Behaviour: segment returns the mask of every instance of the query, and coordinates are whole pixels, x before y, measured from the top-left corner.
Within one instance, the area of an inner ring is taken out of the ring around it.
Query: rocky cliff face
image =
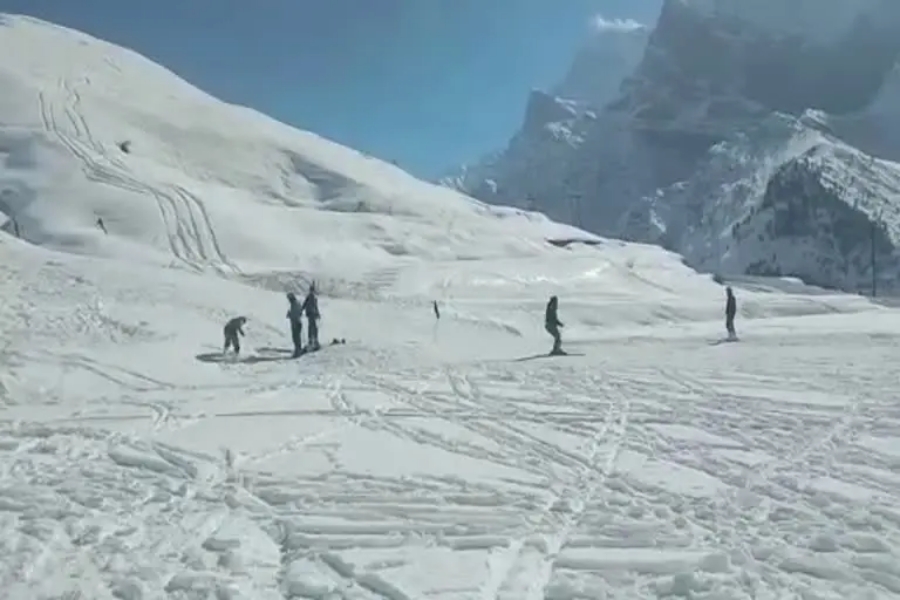
[[[763,17],[752,18],[772,6],[767,0],[735,6],[726,1],[666,0],[657,27],[651,35],[642,63],[629,81],[618,106],[635,117],[659,124],[702,127],[706,132],[719,126],[728,130],[741,118],[754,118],[766,110],[798,115],[810,108],[834,114],[845,114],[861,110],[874,98],[900,53],[900,3],[883,0],[857,0],[785,3],[779,5],[793,17],[790,29],[785,27],[788,15],[779,12]]]
[[[663,244],[680,253],[694,266],[727,274],[762,270],[805,277],[818,283],[853,288],[867,277],[854,252],[853,228],[845,225],[845,210],[869,220],[888,219],[885,212],[857,211],[861,194],[887,206],[900,199],[896,164],[875,158],[900,160],[900,71],[900,2],[889,0],[816,0],[738,2],[734,0],[667,0],[634,73],[623,80],[617,100],[601,107],[569,102],[552,95],[534,92],[524,124],[505,150],[445,182],[486,201],[528,207],[601,234]],[[788,188],[815,209],[773,213],[774,198]],[[824,227],[783,227],[784,220],[814,218]],[[831,188],[812,184],[826,176],[852,182]],[[884,243],[891,244],[893,227],[883,225]],[[833,212],[834,221],[823,220],[822,211]],[[807,182],[792,188],[787,181]]]
[[[862,110],[843,115],[830,115],[819,113],[814,116],[828,126],[837,136],[873,156],[894,161],[900,161],[900,64],[895,64],[886,78],[875,100]]]
[[[581,103],[600,109],[617,98],[620,92],[621,83],[630,76],[640,63],[651,32],[650,28],[645,25],[634,22],[610,22],[599,18],[592,32],[577,54],[564,78],[551,92],[554,96]]]

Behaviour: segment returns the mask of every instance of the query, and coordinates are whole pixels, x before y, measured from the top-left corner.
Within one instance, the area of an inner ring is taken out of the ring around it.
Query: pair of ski
[[[319,345],[312,348],[311,350],[309,346],[302,349],[300,353],[294,357],[292,354],[292,358],[299,358],[307,354],[316,352],[320,351],[325,347]],[[346,345],[346,338],[335,338],[330,342],[329,346],[342,345]]]

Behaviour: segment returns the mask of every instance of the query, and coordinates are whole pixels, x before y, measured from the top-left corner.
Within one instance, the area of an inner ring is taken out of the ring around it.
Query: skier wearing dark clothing
[[[736,315],[736,300],[731,287],[726,287],[726,307],[725,311],[726,319],[726,327],[729,339],[736,339],[736,333],[734,324],[734,320]]]
[[[552,296],[547,304],[545,314],[545,329],[554,339],[553,347],[550,354],[552,355],[564,353],[561,348],[561,337],[559,329],[565,325],[558,319],[557,313],[558,305],[558,297]]]
[[[293,358],[297,358],[303,353],[302,342],[302,308],[293,293],[288,293],[287,297],[290,307],[286,316],[289,320],[291,329],[291,335],[294,348],[293,351]]]
[[[308,323],[308,351],[315,351],[320,349],[318,337],[318,321],[320,318],[315,283],[312,283],[301,308],[305,312]]]
[[[229,348],[233,348],[235,355],[239,355],[240,351],[240,344],[238,335],[245,336],[242,327],[247,321],[246,317],[240,316],[232,319],[224,326],[223,331],[225,340],[223,354],[226,354]]]

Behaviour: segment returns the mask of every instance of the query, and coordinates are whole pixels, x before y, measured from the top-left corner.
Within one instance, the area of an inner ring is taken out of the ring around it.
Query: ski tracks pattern
[[[537,515],[529,519],[534,523],[525,536],[512,540],[506,550],[492,556],[489,579],[482,593],[483,600],[543,600],[551,580],[555,558],[566,544],[597,492],[612,472],[627,434],[630,403],[627,397],[612,398],[603,424],[590,439],[586,466],[560,491],[553,494]],[[541,532],[550,523],[553,530],[547,534]],[[557,516],[558,511],[562,512],[562,518]]]
[[[313,365],[286,372],[245,365],[246,383],[231,378],[207,385],[174,384],[76,352],[37,351],[3,354],[19,361],[89,374],[96,383],[83,399],[50,387],[34,400],[71,408],[65,423],[0,422],[0,551],[11,558],[0,567],[0,586],[26,597],[74,597],[79,590],[41,589],[46,573],[77,567],[80,584],[123,597],[338,598],[397,600],[427,597],[454,600],[669,597],[781,597],[890,597],[900,595],[895,556],[900,552],[896,439],[900,439],[900,411],[891,397],[893,348],[860,346],[850,367],[843,353],[766,349],[747,356],[739,371],[724,359],[687,363],[674,353],[662,369],[653,355],[623,346],[597,366],[573,361],[404,367],[395,360]],[[439,574],[458,561],[468,561],[446,588],[428,587],[421,573]],[[220,453],[173,447],[171,439],[208,448],[205,436],[222,432],[228,449]],[[106,427],[115,419],[136,423],[113,434]]]
[[[665,596],[673,585],[712,586],[734,596],[771,594],[815,567],[815,552],[826,551],[855,591],[894,589],[886,557],[899,542],[900,515],[885,502],[862,506],[816,490],[797,474],[836,478],[896,495],[900,486],[856,466],[876,464],[877,454],[861,445],[866,432],[898,433],[897,415],[888,403],[860,400],[833,407],[792,406],[761,396],[749,402],[734,392],[742,377],[679,369],[620,365],[602,372],[557,363],[545,366],[485,365],[464,372],[453,368],[365,371],[338,378],[324,374],[304,382],[258,381],[245,389],[249,401],[302,391],[323,397],[332,425],[280,440],[254,453],[231,448],[221,457],[191,453],[127,434],[45,425],[0,424],[4,481],[23,480],[22,493],[0,488],[0,510],[17,514],[30,504],[65,515],[66,531],[50,528],[32,511],[28,527],[12,530],[10,542],[34,549],[10,562],[4,577],[17,578],[42,560],[37,548],[51,540],[64,557],[70,546],[90,551],[96,566],[126,551],[132,563],[147,563],[165,549],[171,576],[157,581],[145,573],[111,578],[99,565],[89,580],[153,591],[257,589],[257,594],[232,597],[350,597],[390,600],[424,597],[534,600],[599,594],[604,585]],[[302,462],[352,436],[358,428],[457,457],[520,471],[522,482],[489,482],[425,473],[393,478],[335,466],[326,474],[289,479],[266,471],[268,461],[285,458]],[[146,409],[144,434],[166,433],[217,418],[215,388],[209,387],[209,411],[186,416],[166,397],[179,390],[134,372],[107,370],[111,382],[121,386],[125,404]],[[418,589],[395,579],[387,566],[425,559],[389,558],[412,550],[421,558],[439,550],[484,556],[484,574],[466,574],[465,596]],[[269,539],[271,553],[253,558],[266,573],[252,579],[226,567],[238,553],[249,559],[262,542],[243,539],[250,531]],[[609,558],[610,548],[615,556],[633,551],[694,553],[695,559]],[[113,533],[95,533],[100,512],[118,511],[123,525]],[[714,481],[713,492],[679,488],[677,479]],[[71,355],[71,365],[103,371],[105,366]],[[204,566],[211,551],[223,567],[211,575]],[[756,385],[785,385],[762,373],[755,375]],[[364,550],[382,553],[373,563],[359,558]],[[752,451],[773,457],[745,464]],[[863,376],[843,386],[859,392]],[[235,535],[234,520],[249,519]],[[667,471],[664,479],[652,478],[660,466]],[[891,469],[891,458],[882,455],[879,463]]]
[[[95,138],[83,112],[78,87],[68,79],[59,80],[56,90],[38,92],[38,105],[43,128],[58,139],[63,146],[80,161],[87,179],[152,197],[156,203],[166,234],[170,251],[179,263],[193,270],[201,270],[208,265],[219,269],[225,274],[239,274],[240,270],[224,253],[207,210],[201,199],[181,185],[146,181],[133,176],[128,165]],[[90,80],[85,77],[81,85],[88,85]]]

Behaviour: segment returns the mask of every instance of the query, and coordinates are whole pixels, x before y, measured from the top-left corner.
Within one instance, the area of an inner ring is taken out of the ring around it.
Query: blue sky
[[[552,86],[564,73],[579,43],[587,34],[591,15],[601,14],[609,18],[631,17],[646,21],[654,19],[662,0],[261,0],[255,4],[244,0],[155,0],[149,3],[120,0],[0,0],[0,11],[26,14],[72,27],[138,51],[221,99],[254,107],[278,119],[387,159],[394,159],[414,173],[428,178],[504,145],[519,124],[530,88]]]

